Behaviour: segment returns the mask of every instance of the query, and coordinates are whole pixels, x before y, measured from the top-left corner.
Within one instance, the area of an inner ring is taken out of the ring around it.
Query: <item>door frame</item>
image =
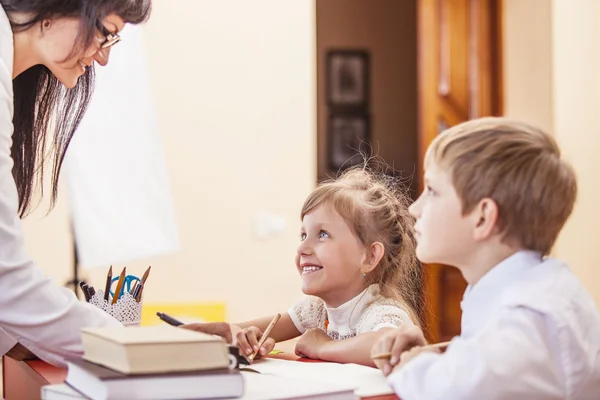
[[[442,58],[442,54],[447,57],[451,49],[443,49],[442,28],[450,21],[443,21],[442,4],[448,0],[417,0],[417,27],[418,99],[418,160],[417,171],[419,182],[419,192],[423,191],[424,158],[428,146],[438,133],[438,117],[441,111],[437,99],[440,94],[442,73],[449,73],[442,70],[449,67]],[[478,98],[476,107],[469,107],[469,119],[487,115],[503,115],[503,73],[502,44],[503,9],[502,0],[467,0],[470,10],[474,10],[478,15],[469,14],[470,29],[477,29],[476,44],[469,43],[469,68],[474,68],[477,72],[474,83],[474,90],[470,92],[471,98]],[[440,340],[440,322],[441,300],[438,295],[441,291],[439,275],[443,266],[437,265],[424,265],[426,302],[425,328],[427,339],[434,343]],[[463,121],[448,121],[452,124]]]

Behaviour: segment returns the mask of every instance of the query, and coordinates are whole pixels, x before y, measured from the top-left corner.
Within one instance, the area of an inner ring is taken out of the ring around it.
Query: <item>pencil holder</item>
[[[133,295],[127,292],[123,293],[114,304],[104,299],[104,290],[99,290],[90,298],[89,303],[90,303],[106,312],[126,326],[140,326],[142,317],[143,295],[138,302]]]

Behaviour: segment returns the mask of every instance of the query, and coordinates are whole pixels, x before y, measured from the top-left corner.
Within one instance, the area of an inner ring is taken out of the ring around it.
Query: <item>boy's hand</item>
[[[220,336],[228,343],[232,343],[232,338],[231,329],[229,324],[225,322],[218,322],[214,323],[195,323],[183,325],[179,326],[185,329],[197,331],[203,333],[216,335]]]
[[[395,369],[398,369],[405,365],[410,361],[420,354],[426,352],[441,353],[441,350],[437,348],[425,347],[420,346],[416,346],[402,353],[400,357],[400,362],[396,365]]]
[[[413,326],[409,327],[401,327],[387,332],[373,347],[371,351],[371,357],[375,357],[374,361],[377,367],[383,371],[384,375],[389,375],[397,364],[400,362],[402,353],[415,347],[425,345],[426,343],[423,333],[419,328]],[[391,353],[391,358],[376,358],[376,356],[387,353]]]
[[[297,355],[315,359],[320,359],[319,354],[323,346],[332,341],[332,340],[323,330],[316,328],[312,328],[314,329],[309,329],[301,336],[296,344],[295,348],[295,352]]]
[[[252,326],[252,327],[241,329],[236,335],[236,341],[241,354],[247,357],[256,352],[255,360],[270,353],[273,349],[275,345],[274,339],[270,337],[266,339],[260,349],[258,347],[258,343],[264,334],[259,328]]]

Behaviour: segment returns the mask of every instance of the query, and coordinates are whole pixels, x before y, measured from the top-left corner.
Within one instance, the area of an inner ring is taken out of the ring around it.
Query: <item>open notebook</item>
[[[380,370],[374,368],[353,364],[343,364],[324,362],[304,362],[273,359],[260,359],[248,367],[264,375],[266,374],[281,377],[294,378],[325,383],[337,384],[354,388],[356,396],[364,397],[384,395],[393,393],[391,387],[387,384],[386,379]]]

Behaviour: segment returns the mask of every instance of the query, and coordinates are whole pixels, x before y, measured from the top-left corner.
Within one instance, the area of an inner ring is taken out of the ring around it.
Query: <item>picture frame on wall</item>
[[[336,109],[345,108],[368,109],[370,84],[369,80],[370,74],[369,70],[370,66],[369,53],[364,50],[331,50],[327,52],[327,101],[329,106]]]
[[[341,171],[359,164],[363,163],[363,154],[370,154],[371,120],[369,114],[359,113],[337,113],[329,116],[327,129],[328,131],[328,160],[329,168],[334,171]]]

